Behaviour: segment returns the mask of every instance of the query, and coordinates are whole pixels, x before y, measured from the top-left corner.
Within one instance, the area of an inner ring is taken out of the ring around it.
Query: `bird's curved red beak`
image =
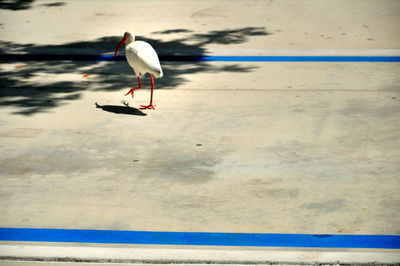
[[[125,36],[124,34],[124,36],[119,43],[115,51],[114,57],[116,57],[118,50],[127,40]]]

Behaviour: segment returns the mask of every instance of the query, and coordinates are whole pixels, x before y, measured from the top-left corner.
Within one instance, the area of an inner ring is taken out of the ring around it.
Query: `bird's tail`
[[[163,77],[163,72],[161,68],[160,69],[156,71],[153,73],[156,78],[160,78]]]

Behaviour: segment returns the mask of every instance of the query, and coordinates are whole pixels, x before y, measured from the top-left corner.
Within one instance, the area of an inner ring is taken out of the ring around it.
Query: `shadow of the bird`
[[[96,108],[100,108],[104,111],[105,111],[117,114],[133,115],[140,116],[146,116],[147,114],[136,108],[131,107],[127,106],[108,105],[100,105],[97,103],[95,103]]]

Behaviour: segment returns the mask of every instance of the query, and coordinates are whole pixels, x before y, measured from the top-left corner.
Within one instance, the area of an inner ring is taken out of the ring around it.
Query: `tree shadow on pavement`
[[[35,0],[0,0],[0,9],[5,9],[15,11],[24,10],[32,8],[32,4],[33,4]],[[64,2],[47,2],[49,3],[44,3],[40,4],[40,6],[47,7],[60,7],[66,5],[66,3]]]
[[[42,112],[80,98],[83,91],[116,91],[136,86],[136,80],[132,70],[126,62],[116,61],[31,61],[27,62],[8,62],[2,65],[0,75],[0,106],[12,106],[17,108],[16,114],[29,115]],[[153,33],[161,38],[144,38],[138,35],[136,40],[142,40],[150,43],[160,55],[178,55],[207,56],[206,44],[234,44],[246,42],[250,37],[270,35],[263,27],[244,27],[246,28],[231,29],[216,31],[211,31],[207,33],[194,33],[190,30],[182,29],[171,29]],[[11,54],[15,53],[34,54],[86,55],[113,54],[116,46],[122,37],[122,32],[120,36],[111,36],[89,41],[83,41],[57,45],[20,44],[11,42],[0,41],[0,54]],[[222,72],[241,73],[252,71],[258,67],[231,62],[218,64],[202,61],[161,61],[165,77],[156,80],[156,89],[172,89],[187,82],[185,74],[205,73],[218,73]],[[167,40],[161,39],[166,35],[179,33],[179,38]],[[143,83],[144,87],[148,88],[150,83],[147,77]]]
[[[5,9],[17,11],[15,10],[23,10],[31,8],[31,6],[34,1],[35,0],[0,0],[0,9]]]

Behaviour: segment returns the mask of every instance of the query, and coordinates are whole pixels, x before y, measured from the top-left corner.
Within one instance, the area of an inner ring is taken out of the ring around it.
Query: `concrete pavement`
[[[1,121],[8,129],[3,131],[3,193],[7,200],[2,201],[2,208],[6,214],[2,219],[3,227],[83,228],[139,230],[204,231],[305,233],[344,233],[397,234],[399,221],[396,206],[398,148],[396,149],[398,97],[397,92],[349,91],[296,91],[218,90],[211,93],[207,90],[156,90],[155,98],[158,109],[153,112],[146,111],[147,116],[118,115],[96,108],[94,104],[120,105],[121,92],[83,92],[78,101],[32,116],[8,115],[11,119]],[[145,90],[137,94],[135,102],[142,104],[148,101],[149,93]],[[2,108],[10,115],[15,108]]]
[[[136,82],[126,62],[53,62],[9,62],[0,64],[1,75],[0,162],[1,227],[64,228],[126,230],[321,234],[400,234],[399,162],[400,98],[399,91],[400,63],[162,62],[165,78],[156,81],[155,111],[140,111],[134,108],[149,101],[149,90],[136,91],[134,100],[122,96]],[[399,54],[399,1],[305,2],[279,1],[201,2],[151,1],[130,6],[123,1],[66,1],[57,5],[47,1],[34,1],[30,8],[18,11],[0,10],[2,38],[1,53],[59,53],[82,54],[111,53],[125,30],[131,28],[165,54],[230,54],[265,55],[271,53],[309,49],[310,53],[354,54]],[[124,107],[120,100],[128,101],[133,108]],[[148,19],[149,9],[157,19]],[[145,79],[144,85],[147,89],[150,83]]]
[[[70,43],[76,41],[86,41],[109,36],[121,36],[128,28],[143,37],[164,40],[183,39],[192,44],[204,38],[217,38],[220,31],[231,31],[231,38],[222,38],[204,43],[207,50],[218,48],[225,50],[230,47],[237,49],[357,49],[399,49],[400,35],[398,10],[400,3],[396,0],[357,0],[351,1],[335,0],[328,3],[315,0],[298,1],[278,0],[231,1],[227,0],[185,1],[174,0],[160,1],[154,0],[138,2],[116,1],[62,1],[57,5],[51,5],[52,1],[35,1],[25,9],[16,11],[0,10],[0,16],[2,21],[1,34],[4,41],[22,44],[50,45]],[[258,28],[258,34],[253,34],[251,38],[245,36],[246,42],[237,41],[236,37],[240,36],[239,28]]]

